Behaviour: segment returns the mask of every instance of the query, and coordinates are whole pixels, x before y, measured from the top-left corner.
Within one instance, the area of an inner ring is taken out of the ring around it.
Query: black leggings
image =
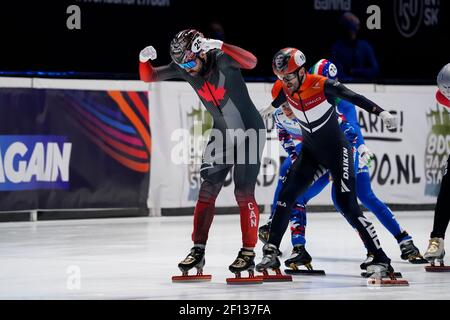
[[[446,166],[444,169],[444,175],[441,184],[440,190],[438,196],[436,205],[434,218],[433,229],[430,236],[432,238],[436,237],[445,239],[445,233],[449,223],[450,219],[450,178],[448,173],[450,157],[449,155]]]
[[[330,170],[333,180],[337,203],[346,219],[355,227],[369,252],[373,253],[377,261],[386,262],[391,262],[382,249],[375,230],[371,222],[365,218],[357,203],[355,188],[355,175],[353,165],[353,156],[352,151],[342,132],[333,130],[333,134],[329,134],[321,139],[315,139],[312,141],[304,143],[300,156],[295,162],[288,173],[280,193],[275,213],[272,221],[269,242],[279,247],[284,233],[288,226],[291,209],[297,198],[306,191],[313,181],[316,173],[324,167]]]

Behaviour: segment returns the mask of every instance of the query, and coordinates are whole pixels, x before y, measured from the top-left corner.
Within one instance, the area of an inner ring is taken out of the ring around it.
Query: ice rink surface
[[[313,258],[314,269],[325,269],[327,276],[294,276],[294,281],[289,283],[266,283],[259,285],[233,286],[227,285],[225,279],[233,275],[228,270],[228,266],[234,260],[241,245],[239,215],[217,215],[214,220],[206,252],[205,274],[212,274],[212,281],[201,283],[171,283],[171,276],[180,274],[176,264],[187,255],[191,246],[192,217],[158,217],[111,219],[51,221],[0,223],[0,299],[135,299],[188,300],[229,299],[241,300],[322,299],[385,299],[450,299],[450,273],[426,273],[423,265],[413,265],[400,259],[400,250],[395,240],[374,218],[372,214],[366,214],[374,223],[383,247],[392,261],[392,266],[410,282],[410,287],[376,288],[367,286],[366,279],[361,278],[359,265],[365,257],[365,250],[358,236],[338,213],[309,213],[307,231],[307,249]],[[422,253],[426,250],[434,213],[430,211],[396,212],[400,225],[409,232]],[[285,260],[291,250],[289,237],[285,236],[281,248],[284,254],[281,261]],[[262,259],[261,243],[257,243],[257,263]],[[266,223],[267,215],[261,215],[261,223]],[[450,259],[447,255],[445,264],[450,264]]]

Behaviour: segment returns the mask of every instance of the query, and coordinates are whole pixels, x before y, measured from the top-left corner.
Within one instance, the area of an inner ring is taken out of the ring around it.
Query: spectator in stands
[[[214,21],[210,23],[208,33],[210,38],[215,39],[222,40],[220,41],[225,41],[225,33],[224,28],[221,23],[218,22],[218,21]]]
[[[373,80],[379,75],[379,66],[372,46],[366,41],[358,38],[358,33],[360,29],[360,21],[357,16],[350,12],[346,12],[341,17],[339,23],[341,31],[341,36],[332,46],[330,60],[336,64],[340,76],[340,80],[346,81],[359,80]]]

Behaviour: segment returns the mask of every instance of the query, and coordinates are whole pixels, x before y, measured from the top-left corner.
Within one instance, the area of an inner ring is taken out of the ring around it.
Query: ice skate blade
[[[227,284],[232,285],[245,285],[258,284],[262,284],[263,282],[263,277],[261,276],[254,276],[256,277],[232,278],[227,278],[226,280]]]
[[[401,273],[399,272],[394,272],[394,276],[397,278],[403,278]],[[367,272],[363,272],[362,271],[361,276],[365,278],[369,278],[369,274],[368,276]]]
[[[211,275],[188,275],[186,276],[172,276],[172,282],[182,283],[187,282],[204,282],[211,281],[212,277]]]
[[[286,269],[283,271],[287,274],[292,275],[304,275],[321,276],[325,276],[326,274],[324,270],[298,270]]]
[[[426,273],[427,272],[450,272],[450,266],[439,266],[434,265],[436,266],[425,266]]]
[[[422,258],[417,259],[409,260],[408,262],[412,264],[425,264],[429,263],[426,259]]]
[[[262,277],[264,282],[291,282],[292,280],[292,276],[288,275],[279,274],[275,275],[263,275]]]
[[[368,286],[379,287],[383,287],[402,286],[409,286],[409,282],[408,281],[403,279],[399,280],[400,279],[395,279],[395,280],[387,278],[377,279],[370,278],[366,281]]]

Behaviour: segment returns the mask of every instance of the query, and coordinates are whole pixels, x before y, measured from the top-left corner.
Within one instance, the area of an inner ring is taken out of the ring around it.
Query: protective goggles
[[[181,68],[185,69],[189,69],[193,68],[197,66],[197,62],[195,58],[194,60],[192,60],[182,64],[178,64]]]
[[[278,78],[284,82],[289,82],[295,79],[298,76],[294,73],[291,73],[284,76],[279,75]]]

